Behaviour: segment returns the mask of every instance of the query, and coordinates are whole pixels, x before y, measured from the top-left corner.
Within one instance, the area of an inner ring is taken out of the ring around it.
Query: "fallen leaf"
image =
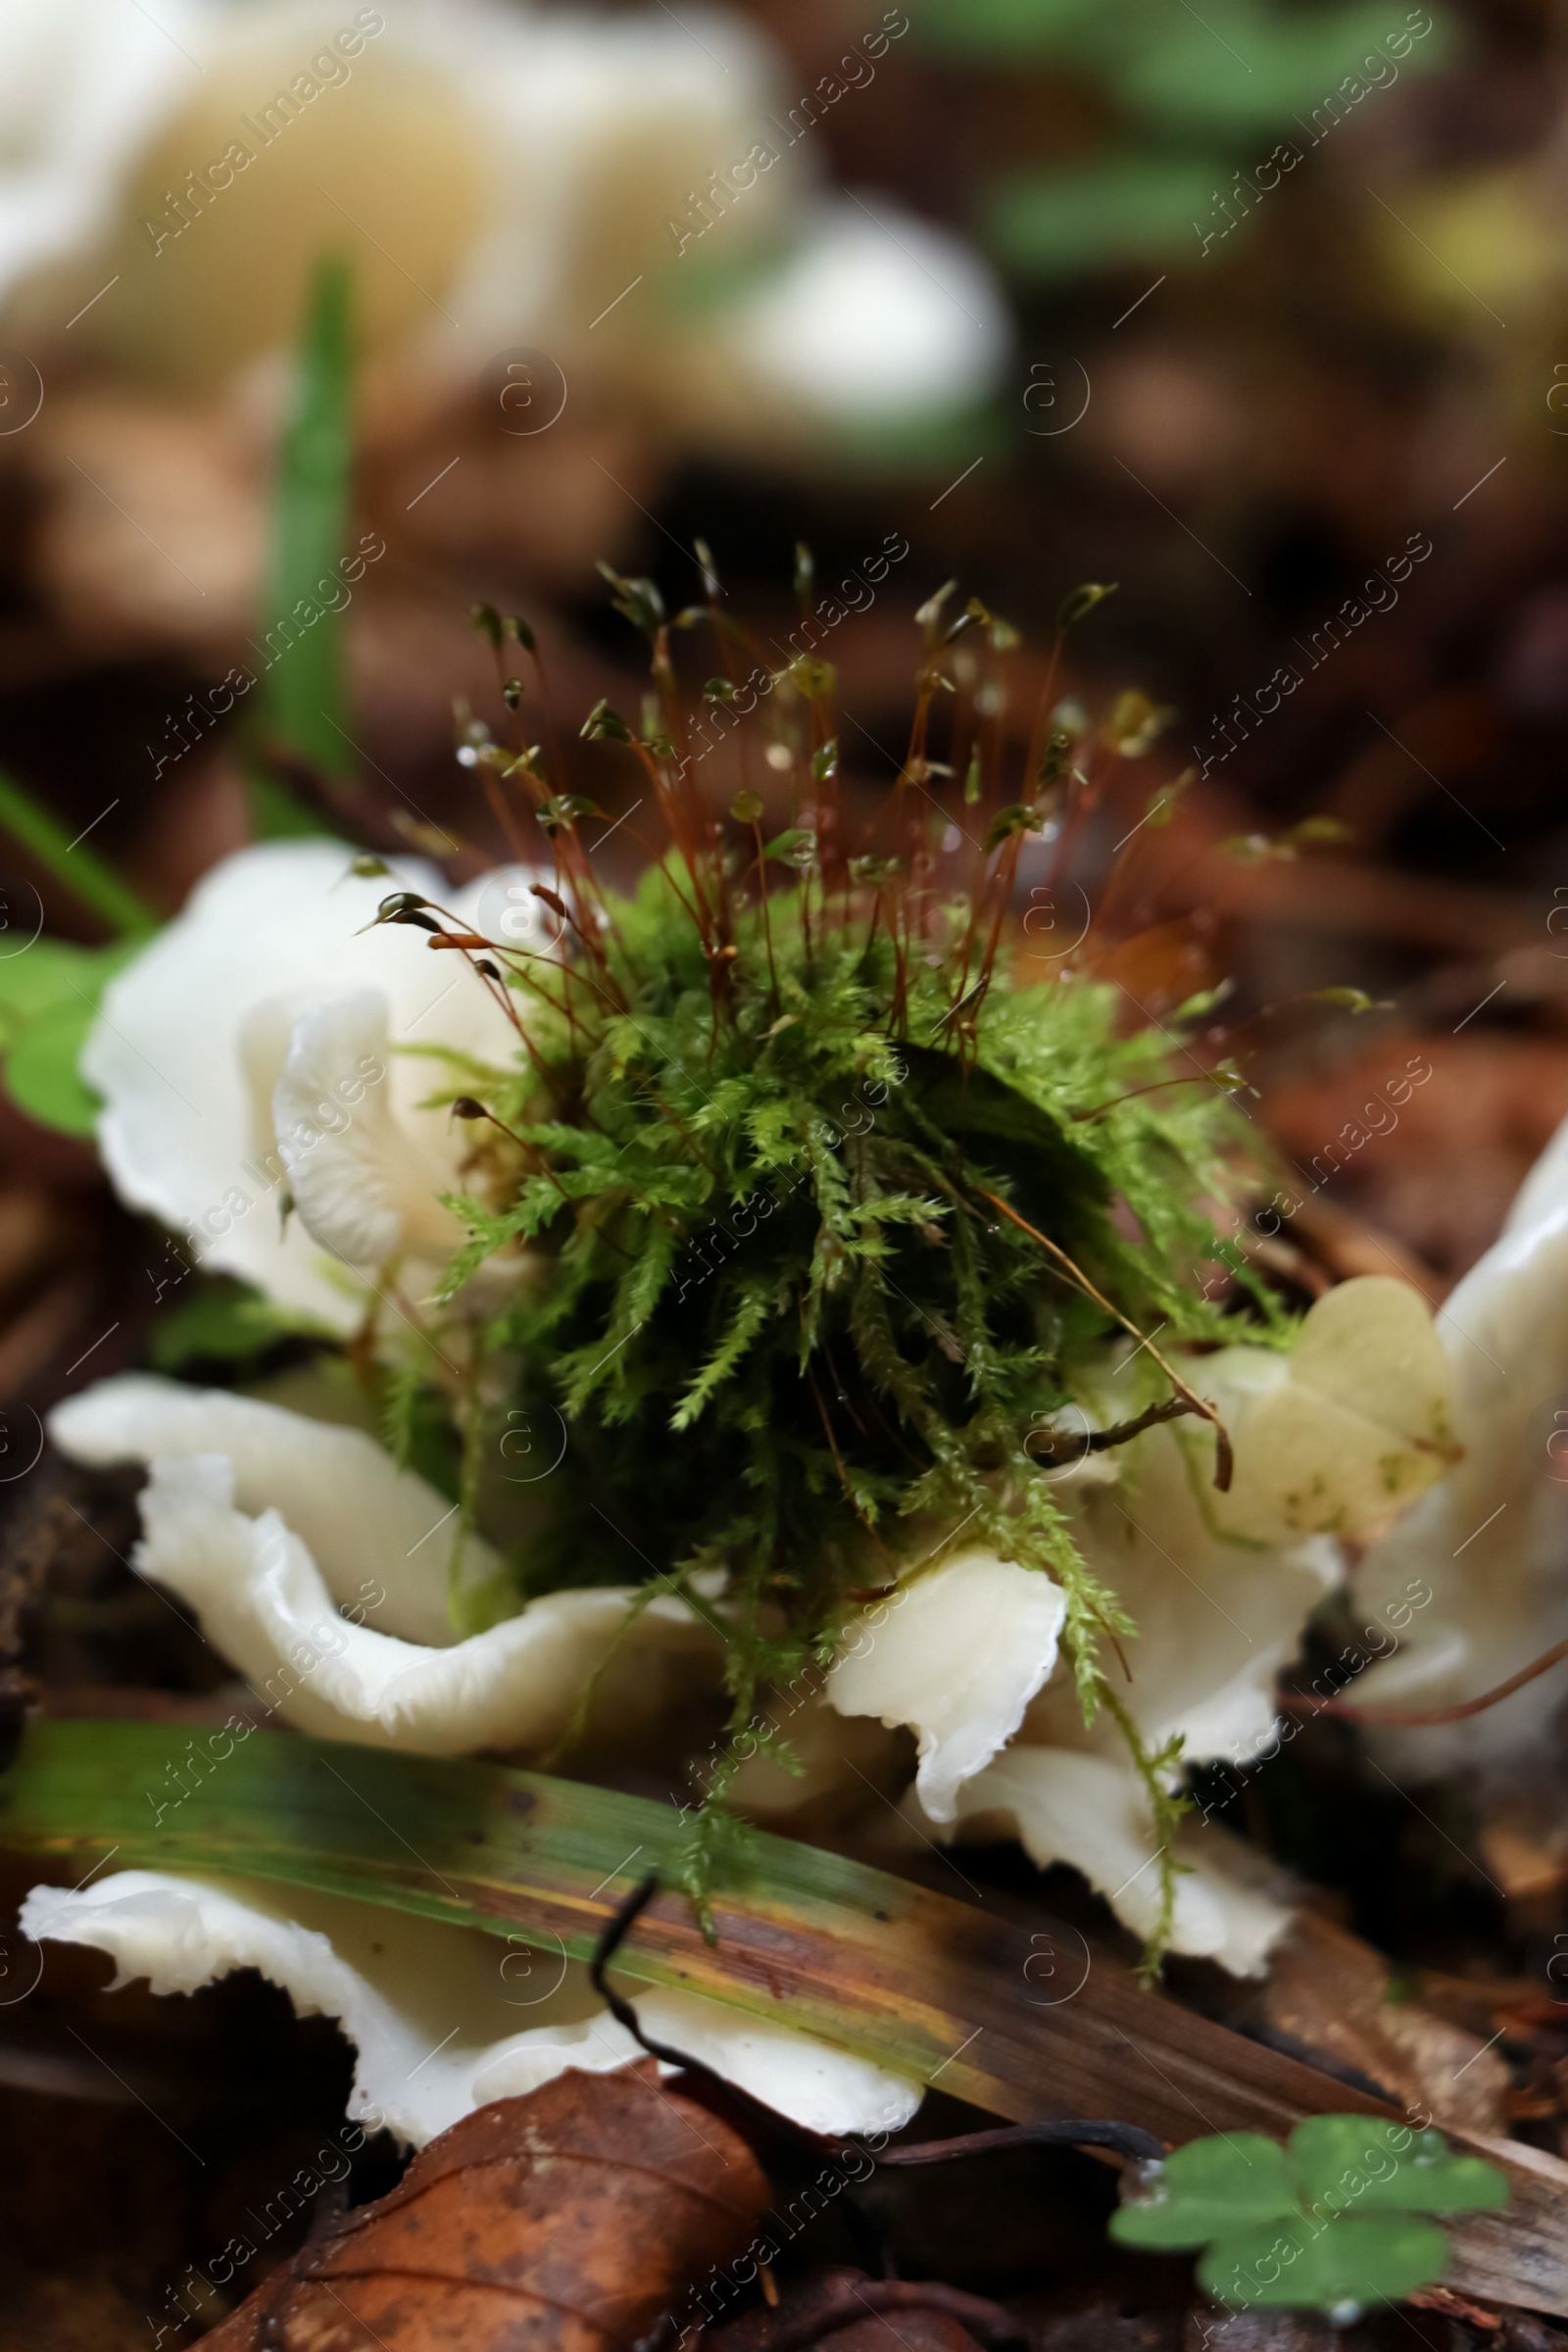
[[[1488,2133],[1506,2132],[1502,2099],[1508,2083],[1507,2064],[1483,2039],[1413,2002],[1392,2002],[1385,1997],[1390,1964],[1370,1946],[1319,1915],[1303,1909],[1273,1957],[1264,2002],[1270,2026],[1385,2087],[1396,2099],[1426,2107],[1439,2127]]]
[[[527,2097],[500,2100],[469,2115],[419,2152],[389,2195],[340,2217],[204,2339],[211,2352],[507,2352],[524,2340],[556,2352],[616,2352],[638,2341],[707,2267],[739,2257],[773,2191],[741,2134],[676,2086],[662,2087],[652,2060],[603,2076],[569,2071]]]
[[[1568,1108],[1568,1058],[1560,1039],[1502,1034],[1396,1033],[1391,1027],[1319,1073],[1267,1089],[1263,1121],[1287,1158],[1288,1198],[1352,1211],[1451,1284],[1494,1240],[1515,1193]]]
[[[711,2333],[711,2352],[803,2352],[804,2347],[828,2342],[832,2352],[891,2352],[890,2335],[908,2352],[976,2352],[977,2343],[996,2346],[1024,2342],[1027,2330],[1001,2306],[964,2291],[933,2282],[875,2278],[850,2268],[823,2268],[795,2278],[775,2308],[760,2304]]]

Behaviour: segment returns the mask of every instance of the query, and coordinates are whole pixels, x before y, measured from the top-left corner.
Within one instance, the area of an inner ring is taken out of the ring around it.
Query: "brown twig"
[[[1235,1458],[1228,1433],[1215,1407],[1198,1396],[1149,1339],[1089,1279],[1061,1248],[1011,1208],[1002,1198],[981,1185],[976,1188],[982,1198],[1055,1258],[1091,1298],[1134,1337],[1165,1373],[1180,1397],[1187,1399],[1187,1409],[1207,1420],[1215,1430],[1216,1455],[1213,1485],[1219,1492],[1228,1492],[1232,1482]]]
[[[1106,1429],[1082,1433],[1074,1442],[1082,1445],[1080,1459],[1087,1453],[1102,1451],[1129,1442],[1150,1427],[1193,1413],[1199,1408],[1184,1396],[1177,1396],[1150,1406],[1133,1419],[1111,1425]],[[1046,1459],[1053,1464],[1056,1458],[1055,1441],[1058,1435],[1068,1438],[1072,1433],[1045,1432],[1052,1442],[1052,1451]],[[1030,1459],[1040,1462],[1042,1455],[1031,1452]]]
[[[877,2160],[880,2166],[922,2166],[1028,2145],[1105,2147],[1135,2162],[1159,2161],[1167,2154],[1165,2143],[1141,2127],[1108,2119],[1066,2119],[1028,2124],[1004,2126],[942,2140],[921,2142],[884,2149]]]
[[[1282,1693],[1278,1703],[1286,1711],[1329,1714],[1374,1726],[1410,1729],[1435,1728],[1469,1719],[1501,1702],[1568,1657],[1568,1639],[1552,1646],[1516,1674],[1475,1698],[1442,1707],[1410,1709],[1376,1705],[1364,1706],[1334,1699],[1316,1700],[1308,1693]]]

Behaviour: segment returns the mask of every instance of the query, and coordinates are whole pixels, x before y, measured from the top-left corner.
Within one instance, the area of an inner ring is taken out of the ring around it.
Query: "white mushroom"
[[[462,1234],[433,1192],[460,1188],[472,1136],[444,1109],[419,1106],[455,1078],[440,1049],[510,1067],[517,1036],[492,995],[461,959],[423,954],[423,933],[398,926],[364,929],[394,886],[442,899],[440,876],[422,864],[400,863],[391,879],[355,876],[341,845],[287,840],[241,851],[212,869],[172,923],[111,983],[82,1058],[83,1074],[105,1099],[97,1135],[105,1161],[122,1198],[178,1230],[202,1265],[247,1279],[279,1304],[343,1332],[357,1321],[391,1256],[406,1257],[417,1296],[427,1290]],[[535,877],[526,869],[502,869],[445,900],[462,920],[504,921],[515,911],[511,893]],[[285,1224],[280,1210],[289,1192],[300,1213]]]
[[[980,1549],[967,1549],[927,1574],[917,1574],[855,1621],[824,1687],[827,1699],[842,1715],[878,1717],[887,1726],[908,1724],[919,1740],[918,1798],[933,1822],[955,1819],[960,1786],[982,1770],[1019,1728],[1028,1704],[1055,1665],[1066,1596],[1051,1579]]]
[[[483,1632],[456,1641],[446,1617],[446,1566],[437,1532],[455,1513],[419,1479],[401,1473],[369,1438],[247,1399],[134,1377],[107,1382],[54,1409],[50,1435],[70,1457],[98,1464],[133,1460],[149,1466],[136,1566],[190,1604],[206,1637],[286,1722],[313,1734],[439,1755],[500,1749],[545,1754],[568,1729],[594,1676],[625,1641],[636,1647],[641,1706],[652,1711],[668,1695],[657,1668],[660,1656],[707,1661],[716,1639],[672,1592],[647,1600],[629,1590],[598,1588],[549,1593]],[[473,1539],[465,1562],[465,1581],[487,1583],[499,1566],[488,1546]]]
[[[117,1985],[146,1976],[154,1993],[189,1992],[237,1969],[254,1968],[289,1993],[298,2014],[330,2016],[357,2049],[349,2116],[417,2148],[490,2099],[526,2093],[570,2067],[605,2072],[642,2054],[590,1987],[585,1967],[521,1942],[312,1890],[246,1881],[125,1869],[76,1892],[37,1886],[21,1908],[24,1934],[103,1949],[118,1964]],[[699,1996],[659,1988],[635,1996],[644,2032],[689,2054],[811,2131],[826,2133],[898,2130],[916,2112],[919,2087],[819,2041]]]
[[[0,299],[8,340],[44,360],[70,318],[73,352],[180,397],[249,379],[253,396],[270,356],[293,344],[311,270],[323,250],[351,250],[374,413],[416,425],[452,397],[517,390],[557,415],[562,400],[628,396],[670,434],[708,444],[715,430],[764,449],[830,419],[867,424],[962,406],[992,391],[1008,344],[1004,303],[990,268],[956,238],[865,198],[826,194],[825,117],[858,106],[910,19],[889,9],[804,93],[781,54],[743,15],[707,6],[574,14],[482,0],[398,0],[382,7],[329,8],[318,0],[164,0],[156,15],[113,0],[0,0]]]
[[[1200,1390],[1221,1407],[1236,1452],[1230,1493],[1212,1488],[1213,1434],[1195,1421],[1154,1427],[1123,1446],[1085,1458],[1055,1482],[1072,1536],[1092,1573],[1121,1603],[1138,1631],[1106,1670],[1151,1755],[1179,1740],[1181,1757],[1163,1770],[1171,1787],[1191,1763],[1252,1761],[1276,1735],[1275,1679],[1296,1653],[1311,1610],[1345,1576],[1337,1536],[1366,1539],[1443,1473],[1453,1452],[1448,1369],[1426,1308],[1408,1285],[1373,1276],[1345,1284],[1312,1306],[1290,1352],[1243,1344],[1191,1363]],[[938,1836],[1016,1834],[1039,1865],[1064,1860],[1083,1870],[1130,1927],[1147,1936],[1159,1911],[1158,1854],[1148,1791],[1109,1712],[1086,1728],[1071,1673],[1054,1658],[1062,1599],[1047,1577],[969,1553],[897,1596],[880,1631],[865,1617],[852,1621],[827,1694],[837,1707],[913,1726],[922,1747],[910,1817]],[[1209,1827],[1189,1829],[1181,1845],[1173,1948],[1214,1956],[1239,1973],[1254,1973],[1288,1916],[1270,1896],[1237,1881],[1235,1843]],[[1138,1357],[1122,1351],[1088,1391],[1101,1428],[1136,1413],[1149,1379]]]
[[[1438,1311],[1437,1328],[1451,1368],[1462,1461],[1366,1552],[1355,1574],[1355,1596],[1365,1613],[1393,1627],[1399,1646],[1345,1693],[1351,1704],[1416,1708],[1446,1706],[1485,1693],[1568,1635],[1568,1128],[1560,1128],[1526,1180],[1499,1237]],[[1425,1776],[1480,1769],[1487,1775],[1539,1773],[1554,1750],[1552,1732],[1564,1692],[1561,1673],[1543,1676],[1495,1707],[1445,1727],[1370,1733],[1375,1751],[1401,1772]]]

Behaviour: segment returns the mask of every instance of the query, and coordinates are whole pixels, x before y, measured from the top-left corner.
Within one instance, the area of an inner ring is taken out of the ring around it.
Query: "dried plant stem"
[[[1394,1706],[1364,1705],[1334,1699],[1319,1700],[1306,1693],[1291,1692],[1282,1694],[1277,1703],[1286,1711],[1311,1714],[1324,1713],[1372,1726],[1398,1729],[1438,1728],[1473,1718],[1512,1695],[1568,1657],[1568,1639],[1552,1646],[1507,1680],[1472,1699],[1430,1708],[1401,1708]]]
[[[1148,1350],[1191,1410],[1209,1422],[1216,1432],[1216,1458],[1213,1485],[1221,1492],[1229,1491],[1234,1467],[1233,1449],[1225,1426],[1214,1406],[1198,1396],[1145,1334],[1096,1287],[1062,1249],[1021,1216],[999,1196],[983,1187],[976,1188],[982,1198],[1046,1250],[1096,1303],[1111,1316]]]

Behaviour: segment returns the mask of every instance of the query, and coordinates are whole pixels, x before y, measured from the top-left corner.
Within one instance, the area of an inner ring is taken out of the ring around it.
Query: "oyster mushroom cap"
[[[460,957],[425,955],[422,933],[393,924],[369,929],[381,899],[396,886],[444,900],[464,921],[506,909],[511,882],[533,880],[542,869],[504,869],[449,895],[433,867],[396,860],[388,879],[357,876],[341,844],[286,841],[258,845],[225,858],[198,884],[184,909],[111,983],[82,1056],[82,1073],[104,1098],[97,1140],[120,1197],[182,1233],[201,1265],[251,1281],[274,1302],[346,1333],[362,1315],[367,1294],[333,1253],[344,1241],[378,1246],[392,1231],[376,1217],[396,1204],[399,1247],[435,1249],[419,1265],[432,1280],[446,1251],[435,1201],[410,1214],[415,1193],[435,1178],[458,1190],[470,1138],[442,1108],[420,1107],[451,1074],[436,1048],[510,1066],[517,1039],[503,1010]],[[300,1218],[282,1222],[280,1207],[295,1173],[331,1238],[326,1248]],[[340,1198],[357,1165],[367,1181],[360,1228]],[[281,1084],[288,1150],[274,1127]]]
[[[125,1869],[77,1891],[35,1886],[22,1908],[24,1934],[102,1949],[117,1962],[117,1986],[145,1976],[155,1993],[188,1992],[241,1968],[254,1968],[289,1993],[298,2014],[332,2017],[357,2051],[349,2117],[417,2148],[492,2098],[524,2094],[571,2067],[599,2073],[644,2056],[589,1985],[586,1967],[508,1939],[335,1896],[243,1880]],[[643,2030],[693,2056],[806,2128],[823,2133],[901,2129],[920,2104],[920,2087],[811,2038],[699,1996],[655,1987],[637,1994]]]

